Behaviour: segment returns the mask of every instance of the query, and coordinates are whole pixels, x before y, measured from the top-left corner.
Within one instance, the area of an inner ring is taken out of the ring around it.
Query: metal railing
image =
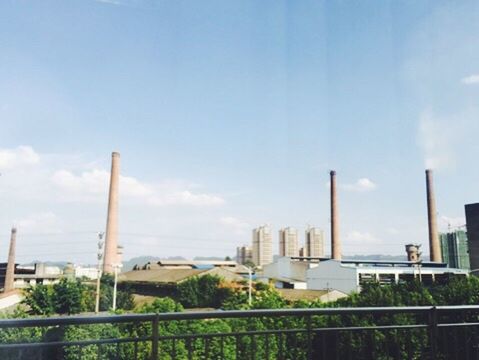
[[[456,359],[479,359],[479,306],[449,306],[445,307],[332,308],[198,312],[57,317],[43,318],[9,319],[0,320],[0,359],[216,359]]]

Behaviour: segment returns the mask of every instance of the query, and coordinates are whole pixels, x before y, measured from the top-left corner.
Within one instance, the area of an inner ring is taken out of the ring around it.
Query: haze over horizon
[[[297,226],[302,242],[307,223],[324,229],[329,254],[329,207],[328,170],[335,169],[338,173],[343,255],[370,254],[403,255],[405,243],[423,243],[423,254],[428,253],[424,168],[433,168],[441,230],[464,224],[464,204],[478,201],[479,168],[474,166],[479,152],[479,37],[479,3],[471,0],[456,4],[447,1],[350,3],[318,1],[204,1],[154,2],[145,0],[23,1],[6,0],[0,3],[0,116],[2,127],[0,134],[0,256],[6,259],[11,225],[18,226],[17,255],[18,263],[36,259],[96,263],[96,232],[105,230],[110,157],[112,150],[121,152],[120,206],[120,239],[127,259],[140,255],[193,257],[234,255],[236,246],[251,243],[251,229],[266,222],[273,226],[275,251],[279,227]]]

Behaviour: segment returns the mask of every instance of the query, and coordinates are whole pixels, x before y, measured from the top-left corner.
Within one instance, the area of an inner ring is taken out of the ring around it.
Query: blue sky
[[[270,223],[275,230],[289,225],[304,229],[308,223],[322,227],[328,236],[328,170],[337,169],[340,183],[341,231],[345,255],[371,253],[402,254],[405,242],[427,243],[424,167],[435,168],[438,209],[443,229],[447,222],[463,224],[463,204],[479,201],[477,157],[479,153],[479,5],[476,1],[361,1],[145,1],[138,0],[6,1],[0,3],[0,167],[1,251],[6,256],[10,225],[19,226],[19,259],[67,259],[79,262],[95,262],[95,232],[105,228],[107,176],[111,151],[118,150],[122,157],[121,238],[127,258],[138,255],[179,256],[233,255],[236,244],[250,243],[250,230],[261,223]]]

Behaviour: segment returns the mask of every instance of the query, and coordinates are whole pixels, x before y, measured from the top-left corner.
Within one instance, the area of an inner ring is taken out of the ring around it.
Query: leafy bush
[[[53,299],[53,287],[40,284],[35,286],[31,286],[26,289],[24,293],[25,297],[23,303],[28,306],[33,314],[38,315],[52,315],[55,311]]]
[[[200,307],[210,307],[219,308],[226,299],[231,296],[232,290],[222,285],[222,279],[218,276],[206,274],[208,275],[196,276],[186,280],[178,285],[178,299],[181,304],[187,308]]]
[[[22,303],[30,307],[30,313],[34,315],[71,314],[77,314],[83,312],[92,312],[95,308],[95,288],[82,282],[80,279],[69,279],[63,278],[57,284],[51,285],[47,285],[39,284],[35,286],[31,286],[24,291],[25,297]],[[106,281],[102,281],[100,295],[100,311],[107,311],[112,307],[113,291],[112,286],[107,276]],[[134,308],[134,302],[133,295],[128,291],[117,291],[117,309],[130,310]]]

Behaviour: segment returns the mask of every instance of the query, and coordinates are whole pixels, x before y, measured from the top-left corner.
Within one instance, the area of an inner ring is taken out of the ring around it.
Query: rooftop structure
[[[201,267],[206,267],[210,268],[215,267],[222,267],[235,268],[239,265],[234,261],[224,260],[226,261],[218,260],[160,260],[155,262],[149,262],[143,265],[138,264],[134,266],[134,270],[138,270],[159,269],[161,268],[166,269],[197,269]]]
[[[407,257],[408,261],[415,262],[421,261],[420,260],[421,253],[419,250],[421,245],[409,244],[405,246],[407,254]]]
[[[171,296],[177,285],[184,281],[196,276],[212,275],[216,275],[228,281],[240,281],[244,280],[244,276],[235,272],[231,269],[220,267],[214,267],[207,269],[199,269],[165,268],[142,270],[133,270],[119,275],[119,283],[124,284],[128,284],[136,293],[144,295],[161,296]]]

